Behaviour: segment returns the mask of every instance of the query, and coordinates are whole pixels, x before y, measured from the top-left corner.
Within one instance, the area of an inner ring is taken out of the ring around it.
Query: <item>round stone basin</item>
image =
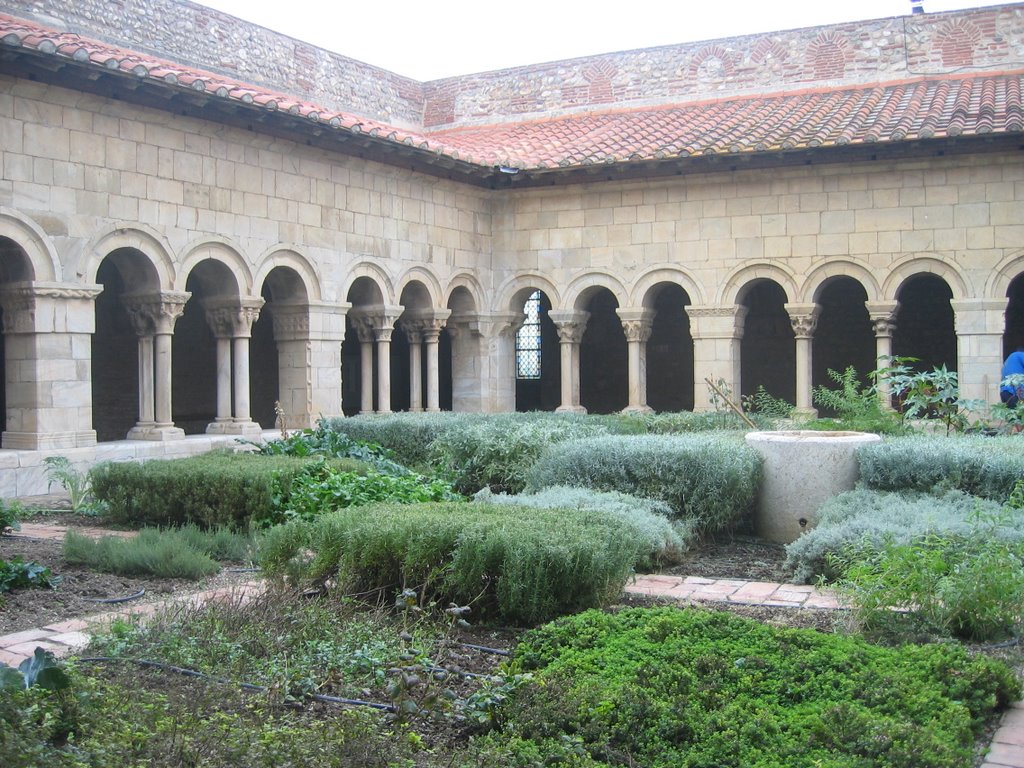
[[[746,437],[747,444],[759,453],[763,460],[763,476],[758,495],[755,524],[758,535],[772,542],[788,544],[816,525],[818,510],[828,498],[853,488],[859,476],[856,451],[860,446],[880,441],[880,437],[874,434],[849,431],[792,430],[748,433]]]

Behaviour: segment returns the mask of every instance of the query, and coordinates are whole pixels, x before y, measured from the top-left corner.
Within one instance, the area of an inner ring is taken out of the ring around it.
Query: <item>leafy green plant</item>
[[[980,410],[985,404],[980,401],[961,398],[957,372],[948,370],[944,364],[929,371],[917,371],[911,366],[918,359],[910,357],[892,357],[888,365],[877,372],[884,378],[891,393],[900,404],[900,409],[904,419],[936,418],[943,422],[947,436],[954,432],[963,432],[970,424],[970,412]]]
[[[19,522],[24,515],[24,508],[20,501],[15,500],[9,501],[0,498],[0,536],[6,535],[21,528]]]
[[[439,479],[429,479],[411,473],[398,476],[385,474],[371,470],[363,474],[339,471],[326,462],[322,456],[306,465],[299,474],[291,477],[287,489],[275,484],[274,493],[275,504],[272,515],[253,519],[253,523],[260,526],[273,525],[293,519],[312,519],[326,512],[378,502],[413,503],[436,501],[457,501],[463,498],[454,492],[449,484]]]
[[[813,402],[836,413],[836,420],[824,419],[809,423],[806,428],[814,429],[818,428],[831,429],[837,428],[886,434],[899,434],[905,432],[906,428],[897,414],[891,410],[884,409],[879,395],[878,382],[881,375],[880,370],[871,371],[867,376],[874,384],[863,385],[853,365],[840,372],[828,368],[828,376],[839,386],[835,389],[824,386],[815,387],[813,391]]]
[[[989,713],[1010,703],[1020,692],[1020,682],[1005,664],[969,654],[959,645],[906,646],[898,649],[873,646],[857,636],[779,629],[726,613],[674,608],[629,609],[611,613],[589,611],[559,620],[525,634],[517,646],[510,672],[532,672],[537,683],[517,691],[501,709],[507,723],[505,732],[491,741],[507,740],[510,765],[526,765],[518,757],[543,750],[567,733],[578,737],[588,759],[577,765],[613,765],[630,764],[656,768],[683,766],[756,766],[767,768],[820,765],[889,768],[958,768],[969,763],[974,738]]]
[[[758,386],[754,393],[744,397],[742,401],[743,409],[750,413],[756,413],[771,419],[788,419],[792,417],[795,407],[784,399],[771,395],[762,384]]]
[[[257,443],[252,441],[240,440],[241,443],[251,446],[260,454],[268,456],[323,457],[338,459],[354,459],[375,467],[380,472],[400,476],[411,474],[410,470],[393,460],[391,454],[379,445],[368,441],[353,439],[344,432],[329,426],[328,420],[320,419],[315,428],[294,432],[278,440]]]
[[[0,594],[20,588],[35,587],[52,587],[59,583],[60,579],[52,574],[50,569],[34,561],[24,561],[20,556],[16,556],[10,561],[0,560]]]
[[[839,568],[845,575],[837,586],[851,600],[857,620],[868,631],[906,632],[901,616],[910,616],[926,630],[976,641],[999,639],[1019,631],[1024,603],[1024,541],[1008,542],[993,534],[1000,523],[999,517],[975,513],[968,536],[956,536],[932,531],[910,543],[898,544],[889,539],[879,551],[867,552],[861,546],[847,550]]]
[[[93,496],[91,483],[88,473],[77,470],[65,456],[51,456],[44,459],[50,489],[55,482],[69,494],[72,511],[77,514],[95,516],[105,513],[105,506]]]
[[[71,686],[70,678],[52,653],[38,646],[34,652],[33,656],[22,661],[17,670],[5,664],[0,664],[0,691],[15,689],[26,689],[36,686],[53,691],[67,690]]]

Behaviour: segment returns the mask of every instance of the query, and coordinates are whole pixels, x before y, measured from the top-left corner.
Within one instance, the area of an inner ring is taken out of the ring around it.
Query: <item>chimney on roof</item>
[[[924,0],[910,0],[912,8],[912,14],[921,14],[925,13],[923,5]]]

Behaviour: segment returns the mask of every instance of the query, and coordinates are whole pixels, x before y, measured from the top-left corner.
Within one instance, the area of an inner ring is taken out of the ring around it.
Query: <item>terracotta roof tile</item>
[[[332,126],[484,167],[511,166],[526,169],[550,169],[717,154],[739,154],[1023,131],[1024,127],[1021,81],[1024,72],[1002,72],[922,78],[903,82],[801,91],[653,107],[569,114],[548,119],[431,131],[409,131],[351,113],[338,111],[259,86],[0,14],[0,44],[127,74],[171,88],[189,89],[270,111],[282,111]]]

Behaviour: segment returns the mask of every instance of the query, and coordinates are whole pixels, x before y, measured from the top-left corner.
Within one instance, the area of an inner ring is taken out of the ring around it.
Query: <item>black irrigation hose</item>
[[[468,643],[460,642],[459,645],[472,649],[484,652],[508,657],[512,655],[512,653],[506,650],[477,645]]]
[[[1015,636],[1007,640],[998,643],[983,645],[981,649],[988,650],[995,650],[1013,647],[1021,642],[1021,636]]]
[[[89,657],[76,659],[80,663],[129,662],[145,667],[159,669],[194,678],[210,680],[216,683],[237,685],[245,690],[265,692],[269,689],[265,686],[242,682],[236,682],[220,677],[214,677],[198,671],[154,661],[116,657]],[[389,704],[337,697],[320,694],[306,694],[307,698],[318,701],[354,706],[363,706],[392,713],[398,712],[396,708]]]
[[[240,573],[259,572],[263,569],[259,567],[234,567],[222,569],[227,573]]]
[[[88,601],[96,603],[109,604],[122,603],[137,599],[145,595],[145,589],[140,589],[138,592],[127,596],[114,598],[84,598]]]

